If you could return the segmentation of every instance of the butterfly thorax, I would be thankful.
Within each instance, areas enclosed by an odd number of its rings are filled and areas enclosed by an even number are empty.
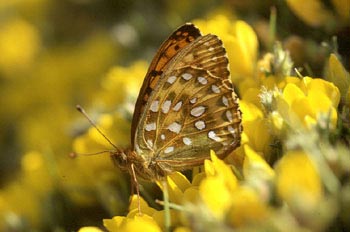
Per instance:
[[[145,160],[143,156],[138,155],[135,151],[130,148],[122,151],[115,151],[111,152],[111,157],[114,163],[122,170],[128,171],[131,176],[133,176],[132,165],[133,165],[136,176],[145,180],[159,180],[164,178],[168,173],[161,168],[156,162]]]

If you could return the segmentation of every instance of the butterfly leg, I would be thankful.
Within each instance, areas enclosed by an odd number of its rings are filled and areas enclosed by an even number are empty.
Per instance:
[[[130,195],[131,197],[129,199],[129,205],[131,205],[134,194],[134,191],[136,187],[135,186],[133,175],[130,175],[130,184],[131,182],[130,189]]]
[[[141,208],[141,202],[140,197],[139,184],[137,180],[135,170],[133,162],[131,165],[132,175],[133,183],[135,184],[135,188],[137,193],[138,199],[138,209],[139,215],[142,215]]]

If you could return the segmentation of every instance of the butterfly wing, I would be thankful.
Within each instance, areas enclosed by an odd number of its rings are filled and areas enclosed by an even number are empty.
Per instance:
[[[209,150],[213,149],[219,157],[223,157],[239,145],[241,130],[241,114],[238,107],[238,101],[233,89],[229,76],[228,63],[225,50],[220,39],[214,35],[205,35],[198,38],[175,55],[163,69],[164,73],[160,77],[146,104],[137,126],[134,143],[136,152],[151,163],[155,163],[164,170],[170,171],[187,169],[202,164],[204,159],[209,158]]]
[[[191,23],[187,23],[180,27],[172,33],[168,39],[163,42],[156,55],[153,59],[150,66],[148,70],[141,89],[136,103],[134,112],[133,116],[131,132],[131,141],[133,146],[134,139],[136,128],[138,124],[141,114],[143,113],[144,107],[151,93],[157,85],[159,81],[160,77],[164,72],[164,68],[175,55],[183,48],[192,42],[201,35],[200,30]]]

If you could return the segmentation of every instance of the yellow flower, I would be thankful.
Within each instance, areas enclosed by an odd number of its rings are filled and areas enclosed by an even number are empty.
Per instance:
[[[165,212],[166,211],[162,210],[159,211],[149,206],[145,200],[141,197],[140,198],[140,204],[142,215],[146,215],[152,218],[156,225],[160,228],[165,228]],[[120,222],[121,221],[126,221],[130,222],[135,220],[139,216],[138,205],[139,203],[137,195],[133,195],[131,198],[131,202],[129,208],[129,212],[126,217],[118,217]],[[171,221],[172,226],[175,226],[179,224],[180,214],[180,212],[172,209],[170,209],[170,213]],[[108,221],[113,219],[105,219],[104,221]],[[173,203],[172,201],[169,202]]]
[[[270,201],[272,194],[271,186],[274,180],[275,174],[274,170],[270,167],[268,163],[264,160],[262,156],[260,155],[247,145],[244,145],[245,157],[243,167],[243,173],[244,177],[245,185],[252,187],[255,191],[254,196],[259,198],[259,201],[266,204]]]
[[[334,9],[335,12],[333,12],[329,9],[327,9],[327,5],[325,5],[322,1],[318,0],[309,0],[305,1],[295,0],[287,0],[287,4],[296,15],[302,20],[311,26],[315,27],[319,27],[324,26],[322,27],[332,28],[334,27],[333,23],[339,23],[340,20],[345,23],[349,23],[350,13],[350,3],[346,0],[333,0],[328,3],[334,5],[328,8]],[[339,16],[336,19],[335,15]]]
[[[140,198],[140,201],[142,213],[141,216],[138,211],[138,199],[137,195],[133,195],[131,199],[131,203],[129,207],[129,212],[126,217],[122,216],[116,216],[111,219],[103,219],[103,223],[107,230],[112,232],[115,231],[161,231],[159,223],[154,219],[159,219],[159,217],[164,215],[157,215],[157,211],[149,206],[144,200],[143,198]]]
[[[174,203],[179,204],[183,203],[184,196],[184,192],[189,188],[191,187],[191,183],[188,180],[182,173],[178,172],[175,172],[168,176],[167,177],[167,184],[170,202]],[[158,186],[164,191],[164,186],[158,180],[157,182]]]
[[[136,62],[127,68],[121,67],[116,67],[112,68],[102,82],[103,89],[97,94],[96,100],[93,104],[95,108],[101,108],[106,112],[116,112],[113,114],[101,114],[96,122],[97,125],[110,140],[122,149],[130,145],[130,132],[132,112],[143,76],[145,75],[147,66],[145,62]],[[87,185],[96,186],[91,181],[98,179],[103,182],[103,179],[97,178],[97,176],[118,171],[118,170],[109,159],[108,154],[86,157],[79,157],[76,161],[77,167],[80,171],[80,175],[92,176],[84,179]],[[115,150],[96,129],[90,126],[87,132],[74,140],[74,151],[81,154],[92,153],[102,151]]]
[[[6,23],[0,23],[0,52],[1,56],[0,63],[0,70],[4,70],[6,72],[11,72],[16,71],[23,68],[28,68],[32,63],[40,48],[41,41],[37,29],[27,21],[20,19],[15,19]]]
[[[270,119],[274,130],[274,134],[278,135],[280,134],[279,132],[283,130],[284,124],[283,118],[282,117],[279,112],[275,111],[274,111],[269,115],[269,119]]]
[[[264,222],[263,221],[268,215],[268,209],[263,201],[259,197],[256,191],[248,187],[240,186],[237,190],[233,192],[231,197],[232,199],[232,204],[228,213],[228,220],[231,225],[235,228],[240,226]]]
[[[211,160],[205,160],[205,169],[206,177],[201,182],[199,188],[199,193],[203,202],[217,221],[227,220],[233,227],[241,226],[247,223],[261,221],[268,215],[268,210],[265,204],[268,202],[267,196],[264,196],[256,190],[262,190],[257,185],[246,181],[244,185],[238,182],[230,167],[221,160],[216,157],[214,152],[211,152]],[[267,179],[271,179],[273,176],[273,171],[262,159],[251,150],[247,152],[249,156],[249,160],[245,161],[245,173],[251,179],[255,178],[263,173]],[[261,197],[265,197],[264,201]],[[197,200],[197,204],[201,204]]]
[[[112,142],[118,142],[117,146],[125,146],[129,145],[130,122],[125,120],[121,115],[121,114],[117,112],[113,115],[109,114],[105,114],[101,115],[98,122],[97,121],[97,126],[101,129]],[[90,153],[112,149],[113,149],[106,139],[93,127],[90,127],[87,132],[87,133],[77,138],[74,142],[73,146],[75,151],[82,154],[86,153]]]
[[[338,88],[341,94],[341,96],[342,102],[350,107],[350,76],[349,74],[338,59],[334,54],[330,55],[328,66],[329,65],[327,72],[326,79],[331,82],[335,84]]]
[[[135,195],[131,196],[131,201],[129,207],[129,212],[127,216],[128,218],[132,218],[139,213],[138,211],[138,207],[139,201],[140,199],[140,205],[142,214],[153,215],[156,211],[156,210],[150,207],[145,200],[141,197],[138,200],[138,196],[134,194]]]
[[[251,178],[252,179],[256,178],[269,180],[273,179],[274,175],[274,171],[266,162],[262,157],[251,148],[250,149],[249,145],[244,145],[245,154],[246,154],[244,162],[243,171],[245,178],[247,179]]]
[[[84,170],[91,175],[95,175],[94,171],[105,169],[107,164],[111,168],[115,169],[109,157],[108,150],[115,150],[98,131],[94,128],[90,127],[87,132],[87,133],[75,139],[73,146],[74,150],[78,154],[86,154],[104,151],[107,153],[93,156],[79,156],[76,160],[80,170]],[[106,135],[112,142],[117,141],[119,146],[124,146],[129,143],[129,138],[130,124],[123,119],[117,112],[114,116],[107,114],[101,115],[100,119],[97,123],[97,125]]]
[[[94,227],[91,226],[87,227],[83,227],[78,230],[78,232],[103,232],[102,230],[97,227]]]
[[[0,225],[4,223],[10,223],[3,220],[7,218],[12,219],[11,223],[15,222],[19,224],[14,226],[23,226],[20,220],[22,218],[26,220],[30,228],[35,228],[40,226],[42,219],[43,215],[41,210],[43,197],[47,196],[48,192],[41,193],[32,188],[29,183],[22,179],[20,179],[9,184],[4,188],[1,189],[0,194]]]
[[[24,184],[30,186],[33,191],[37,191],[39,193],[46,193],[52,190],[54,186],[54,182],[57,174],[57,163],[53,163],[46,157],[42,153],[35,151],[30,151],[23,155],[21,162],[23,179]]]
[[[319,171],[313,162],[305,152],[299,151],[288,151],[278,163],[275,169],[276,173],[276,182],[277,192],[280,197],[287,202],[290,206],[294,206],[299,207],[306,209],[309,207],[313,208],[319,203],[321,199],[323,194],[321,180],[319,175]]]
[[[332,20],[334,20],[332,16],[330,11],[326,9],[326,6],[319,0],[308,0],[304,1],[300,0],[287,0],[286,2],[293,12],[300,18],[308,24],[315,27],[323,26],[327,23]]]
[[[115,232],[119,231],[130,232],[139,231],[160,232],[162,231],[160,227],[157,224],[152,217],[146,214],[139,215],[137,214],[132,218],[127,218],[119,216],[116,216],[111,219],[104,219],[104,226],[111,232]]]
[[[122,67],[118,66],[111,68],[107,74],[107,76],[103,79],[101,84],[103,88],[96,100],[95,104],[102,108],[106,111],[111,111],[116,109],[119,105],[124,104],[124,108],[126,108],[127,112],[131,114],[133,112],[135,103],[144,77],[146,73],[148,64],[143,61],[138,61],[127,67]]]
[[[121,194],[118,196],[123,198],[125,192],[125,182],[129,182],[131,180],[120,178],[122,171],[111,162],[109,151],[115,150],[95,128],[90,127],[87,132],[87,133],[80,136],[75,139],[73,145],[74,150],[79,156],[61,165],[63,170],[65,170],[65,175],[69,177],[70,182],[74,187],[76,191],[69,191],[69,195],[77,204],[88,205],[94,203],[96,200],[96,193],[103,194],[110,188],[108,186],[111,180],[115,181],[119,184],[117,194]],[[120,116],[118,112],[114,114],[102,114],[97,122],[97,125],[113,143],[117,143],[118,146],[123,147],[129,144],[130,123]],[[117,201],[118,195],[104,200],[108,201],[107,205],[112,212],[120,213],[121,209],[125,208],[128,203],[127,201]],[[83,154],[88,154],[105,151],[105,153],[101,154],[86,156]],[[90,189],[92,194],[86,194],[86,191],[78,191],[81,189]]]
[[[264,118],[263,112],[256,105],[246,101],[242,100],[240,103],[240,108],[242,112],[243,118],[242,116],[243,131],[242,140],[242,144],[246,143],[256,151],[260,152],[265,155],[269,154],[270,149],[271,137],[269,133],[269,130],[267,122]]]
[[[232,198],[231,193],[237,186],[237,180],[230,167],[225,164],[222,160],[218,159],[213,151],[211,151],[211,160],[205,160],[205,168],[206,178],[202,180],[202,181],[199,187],[199,192],[201,197],[203,201],[211,211],[218,219],[223,218],[225,214],[229,208],[231,204]]]
[[[277,99],[277,109],[279,113],[287,122],[291,126],[297,126],[304,125],[309,128],[311,127],[320,119],[329,117],[331,127],[335,127],[337,120],[337,113],[336,109],[338,105],[340,97],[339,91],[332,83],[319,79],[313,79],[309,77],[305,77],[298,82],[300,83],[288,83],[283,90],[283,93]]]
[[[350,15],[350,5],[348,1],[349,0],[333,0],[331,1],[341,19],[346,23],[349,23]]]
[[[40,153],[38,152],[34,152],[34,151],[26,154],[22,159],[22,168],[26,171],[32,172],[33,171],[38,170],[41,166],[42,168],[43,163],[43,159]]]

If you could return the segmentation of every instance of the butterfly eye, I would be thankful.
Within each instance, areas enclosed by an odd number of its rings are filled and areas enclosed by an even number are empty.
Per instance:
[[[126,152],[112,152],[111,154],[111,158],[114,164],[115,164],[119,167],[124,170],[128,169],[129,161],[128,163],[128,158],[127,154],[124,153]]]

